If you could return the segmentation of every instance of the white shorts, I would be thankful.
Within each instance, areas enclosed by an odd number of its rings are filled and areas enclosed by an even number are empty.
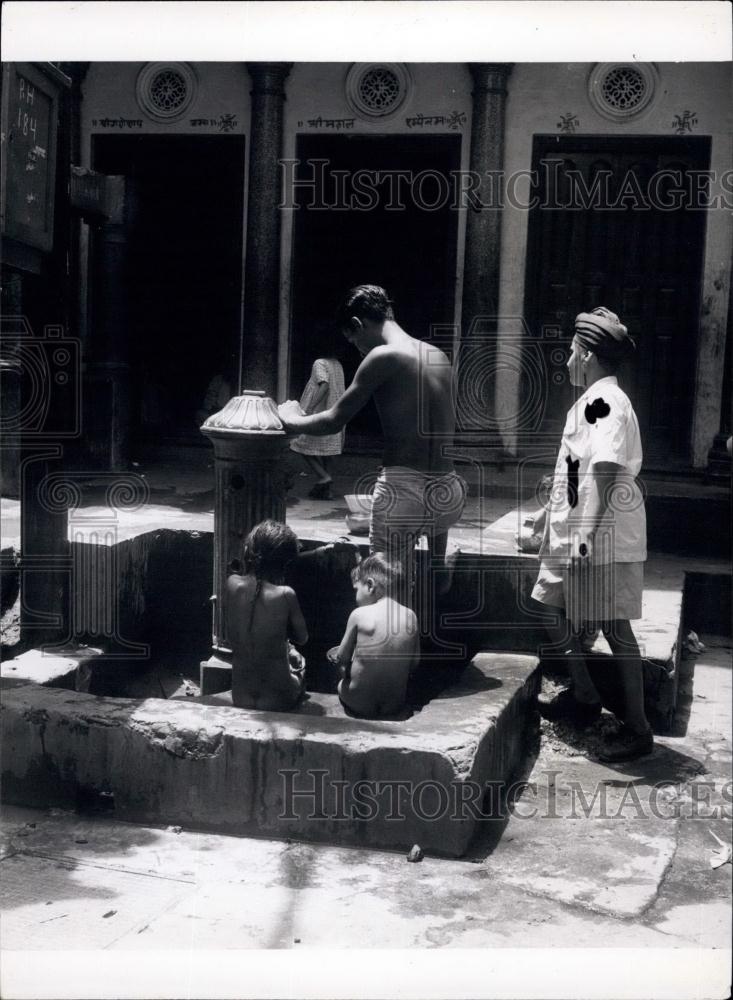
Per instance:
[[[564,609],[568,620],[574,624],[608,622],[616,620],[635,620],[641,618],[644,571],[644,562],[623,563],[617,562],[590,566],[586,569],[570,571],[565,560],[548,558],[542,558],[539,574],[532,593],[534,599],[549,606]]]
[[[467,484],[456,472],[434,474],[406,467],[392,466],[383,468],[374,489],[370,528],[370,551],[392,553],[396,558],[407,549],[411,549],[420,535],[445,533],[458,522],[464,510],[467,493]]]

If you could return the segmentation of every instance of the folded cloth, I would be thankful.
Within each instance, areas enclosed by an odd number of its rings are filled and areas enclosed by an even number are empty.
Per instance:
[[[579,313],[575,320],[575,337],[584,349],[592,351],[602,358],[614,361],[630,356],[635,351],[635,343],[628,333],[627,327],[621,323],[618,316],[604,307],[598,307],[589,313]]]

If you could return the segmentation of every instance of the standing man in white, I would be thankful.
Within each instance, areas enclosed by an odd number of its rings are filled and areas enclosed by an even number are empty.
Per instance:
[[[646,558],[646,519],[643,498],[636,479],[642,466],[642,450],[638,422],[629,398],[618,385],[616,372],[621,362],[635,352],[635,345],[617,316],[602,306],[577,316],[568,367],[571,383],[585,390],[569,411],[555,469],[552,494],[540,556],[540,571],[532,596],[542,603],[564,611],[568,632],[557,640],[570,644],[569,666],[573,686],[549,702],[539,702],[540,713],[549,720],[566,719],[584,727],[600,717],[601,703],[583,656],[580,640],[581,631],[597,625],[603,630],[620,671],[624,698],[624,724],[618,737],[600,755],[607,762],[629,760],[653,752],[652,732],[645,715],[642,662],[630,621],[641,617],[644,562]]]

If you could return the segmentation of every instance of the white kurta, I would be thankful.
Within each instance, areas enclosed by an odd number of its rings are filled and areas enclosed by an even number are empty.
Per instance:
[[[598,463],[612,463],[620,468],[614,488],[608,498],[608,506],[595,537],[593,560],[595,564],[637,562],[646,560],[646,517],[643,495],[636,478],[641,469],[643,455],[637,418],[630,401],[618,384],[615,375],[597,381],[584,392],[568,413],[555,469],[547,532],[540,555],[556,558],[569,558],[574,540],[584,540],[592,526],[588,511],[593,492],[608,486],[593,473]]]
[[[544,604],[564,609],[568,619],[575,624],[639,619],[642,613],[643,563],[646,558],[646,519],[643,495],[636,478],[641,470],[642,452],[638,423],[629,399],[619,387],[614,375],[594,382],[569,411],[556,464],[545,534],[540,552],[540,571],[532,593],[534,599]],[[596,491],[610,488],[594,471],[596,466],[604,461],[620,468],[608,500],[608,505],[594,539],[592,559],[585,572],[570,567],[570,559],[594,527],[589,507]]]

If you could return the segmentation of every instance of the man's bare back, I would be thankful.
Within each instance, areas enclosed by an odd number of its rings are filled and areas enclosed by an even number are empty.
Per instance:
[[[388,466],[404,466],[427,472],[450,472],[453,468],[452,460],[443,456],[443,444],[452,444],[455,427],[452,368],[446,355],[434,346],[419,341],[400,330],[401,336],[395,333],[391,343],[375,350],[365,357],[359,369],[374,363],[376,351],[383,352],[382,364],[390,371],[385,380],[375,389],[374,396],[384,435],[383,465]]]
[[[412,338],[392,319],[378,324],[365,321],[361,328],[344,334],[364,356],[351,384],[334,407],[319,414],[304,417],[297,402],[291,401],[280,406],[280,415],[287,428],[310,434],[332,433],[342,428],[373,397],[378,410],[384,438],[383,465],[388,466],[403,466],[426,472],[445,473],[453,470],[453,461],[443,456],[444,446],[452,444],[455,426],[453,372],[449,359],[437,347]]]
[[[227,595],[229,612],[229,631],[233,647],[232,702],[238,707],[275,711],[286,711],[293,707],[303,692],[303,675],[292,668],[288,638],[300,643],[307,641],[307,630],[296,595],[290,587],[276,585],[265,580],[261,581],[257,595],[258,582],[254,575],[231,575],[227,582]]]

